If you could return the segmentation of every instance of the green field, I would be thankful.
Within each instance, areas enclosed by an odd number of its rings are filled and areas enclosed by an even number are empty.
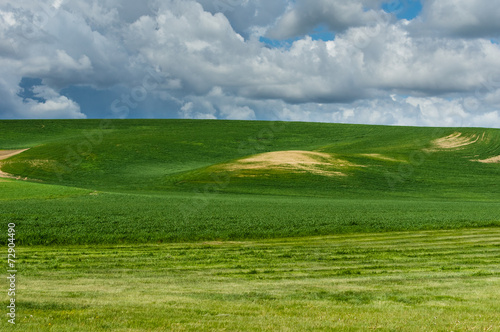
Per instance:
[[[202,330],[255,331],[350,331],[374,329],[384,331],[496,331],[500,325],[498,291],[500,284],[500,231],[497,227],[477,230],[378,233],[279,240],[107,246],[26,247],[22,249],[18,330],[92,331],[97,330],[138,331],[198,331]]]
[[[405,331],[500,331],[498,286],[500,281],[500,195],[499,180],[500,130],[477,128],[431,128],[245,121],[171,120],[39,120],[35,121],[0,121],[0,150],[30,149],[0,162],[0,169],[12,178],[0,178],[0,220],[7,234],[7,223],[15,223],[19,276],[17,330],[110,331],[217,330],[240,331],[366,330]],[[11,329],[5,318],[0,326]],[[7,235],[0,242],[7,249]]]

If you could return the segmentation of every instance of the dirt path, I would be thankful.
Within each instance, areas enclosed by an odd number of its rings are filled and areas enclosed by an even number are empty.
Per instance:
[[[11,157],[21,153],[30,149],[20,149],[18,150],[0,150],[0,161]],[[2,171],[1,170],[2,163],[0,163],[0,178],[16,179],[20,179],[20,178],[4,172]]]

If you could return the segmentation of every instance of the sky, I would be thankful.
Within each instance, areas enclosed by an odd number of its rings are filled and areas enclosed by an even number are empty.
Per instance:
[[[0,119],[165,118],[263,120],[301,121],[422,126],[465,126],[500,128],[500,6],[491,0],[170,0],[3,0],[0,4]]]

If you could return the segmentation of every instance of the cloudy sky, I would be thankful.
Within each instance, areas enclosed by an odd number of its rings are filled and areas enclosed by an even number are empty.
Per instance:
[[[0,7],[0,119],[50,118],[172,118],[276,120],[431,126],[465,126],[500,127],[500,7],[496,1],[481,0],[165,0],[2,0]]]

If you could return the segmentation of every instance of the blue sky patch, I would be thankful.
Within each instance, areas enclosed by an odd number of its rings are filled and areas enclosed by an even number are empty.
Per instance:
[[[272,48],[277,48],[290,49],[293,43],[294,42],[304,38],[306,36],[301,36],[299,37],[291,38],[283,40],[279,40],[262,37],[259,38],[259,41],[263,43]],[[318,26],[310,33],[308,35],[314,40],[330,41],[335,39],[335,33],[329,30],[326,25],[323,24]]]
[[[317,40],[330,41],[335,39],[335,34],[331,31],[330,31],[326,25],[320,25],[314,29],[312,33],[308,34],[312,37],[313,40]]]
[[[82,112],[86,114],[88,118],[103,118],[111,115],[110,108],[115,99],[119,98],[119,95],[109,90],[97,90],[88,86],[70,86],[61,90],[60,94],[78,103]]]
[[[302,38],[292,38],[283,40],[269,39],[271,38],[261,37],[260,36],[259,41],[265,44],[271,48],[279,48],[290,49],[294,41],[300,40]]]
[[[42,80],[39,78],[22,77],[21,82],[20,81],[19,86],[22,89],[18,92],[18,96],[22,98],[25,103],[27,99],[31,99],[42,103],[46,101],[44,98],[36,97],[33,91],[33,87],[42,85]]]
[[[411,20],[418,16],[422,10],[422,5],[420,0],[392,0],[387,2],[382,5],[382,9],[387,12],[395,14],[398,19],[404,19]]]

